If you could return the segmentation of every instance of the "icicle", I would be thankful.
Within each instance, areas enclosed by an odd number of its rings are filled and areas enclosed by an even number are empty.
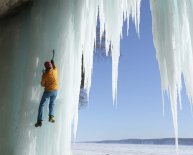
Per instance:
[[[192,49],[193,45],[193,20],[192,16],[193,12],[193,1],[169,0],[171,1],[165,0],[151,0],[150,3],[151,4],[152,20],[153,33],[154,43],[156,50],[157,60],[158,60],[161,77],[162,87],[162,91],[168,91],[170,96],[172,113],[175,132],[176,141],[176,145],[178,148],[178,119],[177,114],[178,110],[177,106],[178,98],[179,96],[180,108],[181,106],[181,94],[182,80],[181,75],[183,75],[186,89],[186,92],[190,102],[192,105],[193,93],[193,86],[192,82],[193,76],[193,72],[192,68],[193,64],[193,53]]]
[[[106,32],[106,49],[108,49],[108,46],[111,40],[111,42],[113,47],[112,50],[112,90],[113,100],[115,104],[116,102],[117,89],[118,73],[118,68],[120,52],[120,38],[122,33],[123,21],[123,14],[124,14],[128,15],[126,16],[128,21],[129,22],[129,17],[131,16],[134,22],[136,27],[136,31],[139,33],[140,13],[140,8],[141,0],[131,0],[133,1],[127,0],[123,0],[119,1],[115,0],[114,1],[110,0],[101,1],[99,5],[100,11],[100,27],[101,27],[100,31],[103,32],[105,28]],[[129,27],[129,23],[128,24],[128,29]],[[101,36],[102,38],[102,34],[101,32]]]

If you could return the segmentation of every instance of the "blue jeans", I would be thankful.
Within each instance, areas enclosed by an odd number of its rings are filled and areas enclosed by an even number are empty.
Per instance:
[[[57,90],[53,91],[48,92],[50,91],[44,91],[43,95],[41,99],[38,112],[38,116],[37,120],[39,121],[43,121],[43,115],[44,107],[45,105],[47,100],[50,99],[49,108],[49,116],[54,116],[54,111],[55,101],[57,94]]]

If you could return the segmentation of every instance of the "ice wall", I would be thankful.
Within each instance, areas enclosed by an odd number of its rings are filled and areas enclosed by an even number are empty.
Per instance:
[[[85,86],[89,90],[91,82],[91,78],[93,58],[93,51],[97,20],[98,7],[100,8],[101,32],[106,28],[106,44],[111,41],[113,46],[112,50],[113,68],[113,75],[112,79],[113,87],[113,97],[116,102],[116,91],[118,67],[120,40],[120,36],[122,31],[123,19],[123,11],[125,14],[125,18],[131,16],[136,25],[137,32],[139,32],[140,4],[140,0],[96,0],[92,1],[88,0],[34,0],[33,6],[26,9],[14,16],[0,21],[0,115],[0,150],[2,155],[71,155],[70,150],[72,130],[73,125],[75,134],[78,118],[78,105],[81,76],[81,57],[83,51],[84,57],[85,79]],[[54,47],[56,52],[55,60],[59,70],[59,82],[60,88],[57,100],[56,115],[56,124],[51,124],[47,122],[47,112],[45,115],[45,120],[42,128],[35,128],[34,124],[36,120],[38,106],[43,90],[40,86],[41,74],[43,67],[43,62],[51,58],[51,51]]]
[[[162,86],[162,90],[164,94],[165,91],[169,95],[171,102],[171,106],[175,131],[175,135],[177,144],[178,144],[178,115],[177,117],[178,109],[178,101],[181,108],[181,97],[182,79],[182,75],[184,80],[186,88],[186,92],[191,104],[193,100],[193,85],[192,81],[193,77],[193,72],[192,68],[193,64],[193,53],[192,49],[193,43],[193,17],[192,19],[193,11],[193,0],[152,0],[150,1],[152,16],[152,21],[154,44],[156,49],[156,53],[160,71]]]

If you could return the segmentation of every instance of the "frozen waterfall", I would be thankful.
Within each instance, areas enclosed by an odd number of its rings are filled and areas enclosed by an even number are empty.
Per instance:
[[[127,18],[129,23],[129,16],[131,16],[136,26],[137,33],[139,30],[140,8],[140,0],[96,0],[92,1],[86,0],[50,0],[34,0],[33,6],[26,8],[14,16],[0,20],[0,64],[1,68],[0,83],[0,111],[1,115],[0,120],[1,124],[0,129],[1,136],[0,141],[0,146],[1,154],[8,155],[70,155],[72,128],[73,125],[75,134],[78,120],[78,104],[81,76],[81,57],[83,51],[84,57],[85,79],[85,87],[89,90],[91,83],[91,79],[93,60],[93,50],[96,31],[98,8],[100,8],[100,13],[101,33],[106,29],[106,46],[111,40],[112,46],[112,58],[113,62],[112,67],[113,73],[112,77],[113,91],[113,98],[116,104],[116,98],[120,41],[122,30],[123,20]],[[46,117],[42,128],[35,129],[34,125],[37,115],[37,111],[39,103],[43,90],[40,86],[41,71],[43,66],[44,61],[51,59],[51,51],[54,47],[56,51],[55,61],[59,71],[59,84],[60,86],[59,95],[57,99],[56,116],[57,121],[54,125],[47,122]]]
[[[193,82],[192,84],[193,76],[193,50],[192,52],[193,44],[193,20],[192,16],[193,12],[193,0],[152,0],[150,1],[152,16],[152,23],[154,43],[156,49],[156,53],[160,71],[162,86],[162,90],[164,94],[165,91],[169,95],[171,102],[171,106],[175,131],[175,135],[177,144],[178,144],[178,115],[177,117],[178,111],[178,101],[181,109],[181,99],[182,79],[182,75],[184,80],[187,95],[191,104],[193,100]]]
[[[0,120],[1,124],[0,129],[0,153],[4,155],[71,155],[71,135],[75,135],[78,119],[78,105],[81,77],[81,61],[82,53],[84,56],[85,86],[89,92],[91,84],[91,80],[93,61],[93,50],[96,31],[98,8],[100,9],[100,26],[101,36],[105,28],[106,32],[106,47],[111,41],[112,63],[112,92],[114,104],[116,101],[120,40],[122,33],[123,19],[129,21],[130,15],[135,24],[137,33],[139,34],[140,10],[141,0],[54,0],[34,0],[33,5],[27,7],[15,15],[0,20],[0,68],[1,72],[0,77]],[[192,49],[193,41],[193,1],[189,0],[150,0],[152,16],[153,35],[161,77],[163,94],[166,90],[170,98],[175,131],[176,143],[178,136],[178,119],[177,121],[178,103],[181,108],[181,97],[182,75],[185,83],[187,95],[191,104],[193,100],[193,89],[192,85],[193,73],[193,53]],[[60,86],[59,95],[57,99],[56,116],[57,121],[54,125],[47,122],[46,117],[42,128],[35,129],[34,125],[37,115],[37,111],[39,103],[43,90],[40,86],[41,73],[44,61],[51,59],[51,52],[53,48],[56,50],[55,62],[59,70],[59,84]]]

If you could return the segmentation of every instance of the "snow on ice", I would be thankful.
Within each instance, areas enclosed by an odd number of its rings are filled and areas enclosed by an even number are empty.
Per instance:
[[[77,143],[72,145],[72,149],[73,155],[176,155],[175,145],[143,145],[125,144],[105,144],[87,143]],[[190,146],[180,146],[179,149],[179,155],[191,155],[193,151],[193,148]]]

